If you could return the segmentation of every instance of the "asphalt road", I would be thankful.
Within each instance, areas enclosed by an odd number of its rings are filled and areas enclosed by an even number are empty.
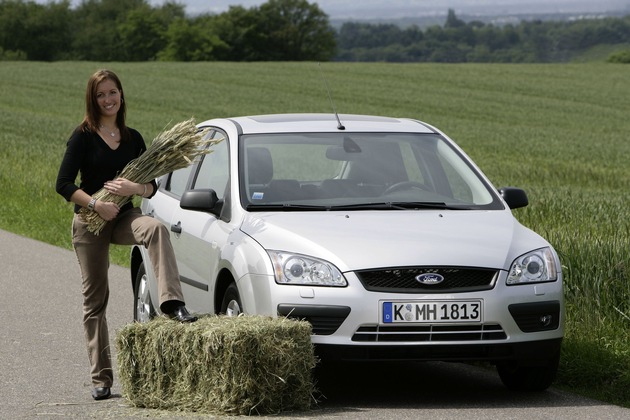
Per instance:
[[[96,403],[90,396],[91,385],[81,322],[81,283],[78,265],[73,252],[12,234],[0,230],[0,415],[0,419],[33,418],[43,419],[74,418],[212,418],[199,415],[156,411],[131,407],[121,395],[117,383],[112,390],[114,398]],[[502,385],[495,372],[460,364],[430,363],[338,366],[319,373],[320,402],[311,412],[287,413],[282,418],[460,419],[472,420],[501,419],[630,419],[630,410],[583,398],[554,389],[534,394],[517,394],[508,392]],[[108,312],[111,339],[119,328],[132,321],[133,300],[128,272],[122,267],[112,266],[110,270],[110,301]]]

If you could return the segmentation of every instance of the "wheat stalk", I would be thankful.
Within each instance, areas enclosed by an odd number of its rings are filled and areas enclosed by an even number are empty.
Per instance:
[[[142,155],[128,163],[118,176],[140,184],[148,183],[161,176],[190,165],[199,157],[212,152],[211,147],[224,139],[203,139],[209,130],[199,130],[192,119],[175,124],[170,130],[163,131],[155,137],[151,144]],[[87,223],[87,229],[96,235],[100,233],[107,222],[99,216],[97,212],[82,208],[79,213]],[[132,196],[125,197],[112,194],[102,187],[92,197],[102,201],[115,202],[121,207],[131,200]]]

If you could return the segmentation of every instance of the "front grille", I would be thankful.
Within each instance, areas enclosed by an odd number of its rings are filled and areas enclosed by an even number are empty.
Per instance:
[[[508,338],[500,324],[480,324],[478,325],[438,325],[416,326],[380,326],[376,325],[360,326],[352,337],[352,341],[359,342],[432,342],[459,341],[473,341],[502,340]]]
[[[355,272],[366,290],[377,292],[400,293],[434,293],[471,292],[492,289],[499,272],[493,269],[458,267],[402,267],[373,270],[364,270]],[[436,274],[444,278],[443,282],[434,284],[422,284],[416,278],[423,274]]]

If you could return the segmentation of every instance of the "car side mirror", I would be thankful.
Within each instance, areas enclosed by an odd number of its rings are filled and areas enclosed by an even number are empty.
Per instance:
[[[182,209],[207,212],[214,214],[218,217],[220,215],[223,205],[223,201],[218,198],[216,192],[212,189],[197,189],[195,190],[187,190],[182,196],[180,202],[180,206]]]
[[[527,195],[525,191],[521,189],[512,187],[504,187],[499,189],[499,192],[504,200],[506,202],[510,209],[514,209],[519,208],[526,207],[529,203]]]

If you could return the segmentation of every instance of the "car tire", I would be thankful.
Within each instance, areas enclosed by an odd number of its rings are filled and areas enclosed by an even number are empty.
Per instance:
[[[555,378],[559,367],[559,354],[551,359],[546,365],[538,366],[532,366],[522,365],[517,362],[502,362],[497,364],[497,371],[503,384],[509,389],[515,391],[525,391],[527,392],[544,391],[551,385]]]
[[[156,312],[151,300],[148,284],[148,275],[147,275],[144,263],[141,263],[135,278],[134,287],[134,320],[138,322],[148,322],[156,316]]]
[[[242,312],[242,306],[239,292],[237,287],[235,283],[231,283],[226,290],[222,302],[221,309],[220,313],[229,316],[239,316]]]

